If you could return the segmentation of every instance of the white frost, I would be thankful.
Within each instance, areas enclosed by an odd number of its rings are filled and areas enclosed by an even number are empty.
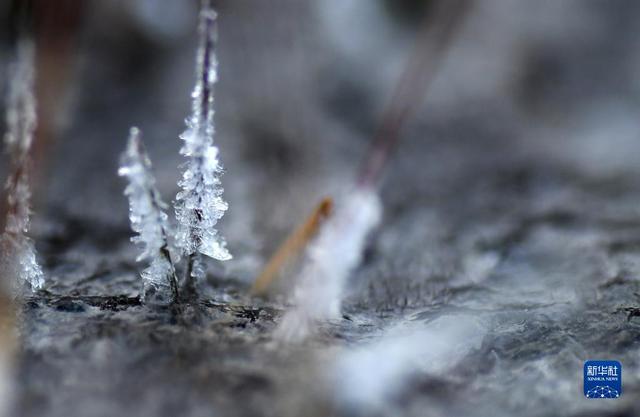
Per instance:
[[[375,191],[371,189],[357,189],[345,197],[342,205],[337,207],[334,213],[324,225],[315,241],[310,246],[307,254],[308,258],[302,268],[299,282],[295,289],[293,296],[294,307],[285,314],[277,330],[276,336],[288,341],[299,341],[308,336],[319,322],[339,318],[344,287],[350,274],[360,263],[363,250],[368,233],[379,224],[381,213],[381,204]]]
[[[176,244],[185,256],[200,253],[222,261],[231,259],[225,241],[216,228],[217,223],[229,206],[222,198],[223,190],[220,179],[223,170],[218,158],[218,148],[213,145],[214,130],[214,104],[213,89],[217,79],[217,59],[214,51],[216,40],[215,13],[206,2],[200,14],[199,35],[200,41],[197,53],[196,68],[197,81],[193,92],[192,114],[186,121],[187,129],[180,137],[185,143],[179,152],[187,158],[182,177],[178,184],[181,188],[176,197],[175,210],[178,227],[176,235]],[[203,276],[203,268],[198,268],[192,271],[192,276]]]
[[[5,135],[5,144],[11,155],[17,155],[22,156],[28,153],[32,143],[37,121],[36,114],[36,107],[34,93],[34,87],[35,69],[34,65],[35,47],[32,41],[27,39],[21,39],[18,44],[16,61],[10,69],[9,89],[7,102],[6,121],[8,130]]]
[[[144,282],[145,293],[150,287],[167,292],[175,290],[177,286],[174,267],[169,254],[167,239],[168,222],[166,213],[162,210],[167,207],[162,201],[155,185],[155,180],[151,172],[151,163],[145,151],[140,138],[140,130],[132,127],[126,150],[121,157],[121,166],[118,172],[120,176],[124,176],[128,179],[129,184],[124,191],[129,200],[130,208],[130,220],[132,228],[139,235],[132,238],[132,242],[143,244],[143,250],[136,261],[149,260],[150,264],[141,274]]]
[[[7,213],[5,229],[0,239],[0,272],[5,280],[5,289],[16,295],[26,286],[32,289],[39,289],[45,284],[42,270],[36,259],[36,253],[32,240],[27,236],[30,220],[30,204],[31,194],[28,175],[30,168],[29,150],[30,150],[36,125],[36,117],[35,100],[33,91],[35,70],[34,63],[34,46],[31,41],[24,39],[19,42],[17,52],[17,60],[10,70],[9,89],[6,119],[8,130],[5,136],[5,145],[11,160],[10,174],[6,184],[7,206]]]
[[[401,393],[414,376],[423,374],[432,375],[439,375],[454,366],[474,349],[478,349],[487,330],[477,318],[459,315],[441,317],[425,325],[416,323],[408,325],[399,325],[390,329],[379,339],[368,345],[346,350],[338,356],[328,373],[328,383],[339,405],[347,409],[370,412],[383,411],[393,396]]]

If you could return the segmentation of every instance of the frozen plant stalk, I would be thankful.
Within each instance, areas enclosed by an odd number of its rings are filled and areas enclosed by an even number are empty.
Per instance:
[[[293,299],[294,307],[285,314],[276,332],[277,337],[290,342],[299,341],[307,337],[319,322],[339,318],[343,292],[348,276],[359,264],[368,233],[379,223],[381,212],[381,205],[375,190],[369,187],[358,187],[343,200],[343,205],[337,207],[333,216],[327,221],[314,242],[310,246],[307,254],[308,258],[302,269],[299,284],[294,290]]]
[[[29,153],[33,140],[36,123],[36,113],[33,89],[35,73],[34,60],[34,44],[29,40],[24,39],[19,42],[17,50],[17,60],[11,69],[6,121],[8,130],[5,136],[5,145],[10,158],[10,173],[6,184],[7,206],[5,230],[0,238],[1,252],[0,266],[5,288],[17,296],[23,288],[35,290],[41,288],[44,284],[43,272],[37,261],[33,242],[27,235],[29,230],[31,193],[29,183],[30,158]]]
[[[167,238],[168,221],[166,213],[162,210],[167,207],[161,200],[159,193],[155,186],[155,180],[151,172],[151,163],[145,151],[140,138],[140,131],[135,127],[131,129],[127,147],[121,158],[121,166],[118,172],[120,176],[127,177],[129,184],[124,191],[129,200],[130,208],[130,220],[132,228],[138,235],[132,238],[132,242],[144,244],[144,249],[136,261],[147,260],[151,263],[141,274],[144,284],[143,298],[153,294],[163,297],[170,292],[173,301],[177,300],[178,294],[177,281],[174,266],[171,259]]]
[[[176,244],[187,258],[186,287],[193,289],[195,279],[203,279],[205,274],[200,258],[200,253],[221,261],[232,259],[224,239],[217,231],[216,225],[229,206],[222,198],[223,190],[220,179],[222,167],[218,160],[218,148],[213,145],[214,129],[214,103],[213,90],[217,77],[217,59],[215,54],[216,34],[215,20],[217,15],[205,0],[199,18],[199,46],[197,51],[196,70],[197,81],[192,94],[193,102],[191,115],[187,120],[187,129],[180,137],[185,142],[180,151],[188,160],[183,166],[182,179],[177,183],[181,188],[176,197],[175,212],[178,225],[176,237]]]

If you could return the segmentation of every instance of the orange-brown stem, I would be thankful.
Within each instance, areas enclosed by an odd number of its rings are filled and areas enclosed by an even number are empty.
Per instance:
[[[331,215],[333,208],[333,201],[330,197],[326,197],[317,205],[311,215],[297,228],[288,237],[271,258],[254,284],[250,292],[254,295],[264,295],[277,277],[280,271],[288,261],[294,258],[305,248],[308,243],[317,233],[323,222]]]

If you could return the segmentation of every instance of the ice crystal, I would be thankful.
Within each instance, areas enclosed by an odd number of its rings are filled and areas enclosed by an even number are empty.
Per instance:
[[[209,6],[208,2],[204,2],[199,19],[199,46],[197,51],[196,68],[197,81],[192,94],[192,114],[186,121],[187,129],[180,137],[185,142],[180,151],[188,160],[183,166],[182,179],[177,183],[181,188],[176,197],[175,210],[178,227],[176,235],[176,244],[189,259],[189,274],[194,277],[203,277],[204,271],[200,265],[196,268],[198,254],[203,254],[222,261],[231,259],[224,239],[215,228],[217,223],[229,206],[222,198],[223,190],[220,179],[223,170],[218,158],[218,148],[213,144],[214,130],[214,103],[213,90],[217,77],[217,59],[215,54],[216,32],[215,22],[216,14]]]
[[[317,238],[309,247],[307,259],[302,269],[299,282],[293,294],[294,308],[286,313],[277,330],[277,336],[285,340],[296,341],[306,337],[318,322],[339,318],[344,286],[349,275],[360,262],[367,235],[378,224],[381,213],[381,207],[378,196],[374,190],[368,188],[356,190],[347,196],[342,206],[338,206],[334,214],[323,227]]]
[[[165,211],[166,206],[162,201],[155,185],[155,180],[151,172],[151,163],[144,149],[140,136],[140,131],[136,128],[131,128],[127,147],[121,158],[121,166],[118,172],[120,176],[124,176],[128,179],[129,184],[124,191],[129,200],[130,208],[130,220],[132,228],[138,235],[133,237],[132,242],[143,244],[143,252],[138,256],[137,261],[148,260],[151,264],[141,273],[144,283],[145,296],[151,290],[160,294],[166,294],[171,292],[173,298],[177,297],[177,284],[174,266],[171,260],[167,238],[168,223]]]
[[[16,63],[11,68],[6,120],[8,130],[5,136],[5,145],[11,161],[10,173],[6,184],[7,206],[7,213],[5,229],[0,239],[2,257],[0,264],[5,281],[3,285],[10,287],[14,294],[26,285],[32,289],[39,289],[45,284],[42,270],[36,259],[36,252],[32,241],[27,235],[29,230],[31,193],[29,185],[30,160],[29,155],[36,125],[36,113],[33,89],[35,72],[34,61],[34,44],[29,40],[23,39],[18,43]]]

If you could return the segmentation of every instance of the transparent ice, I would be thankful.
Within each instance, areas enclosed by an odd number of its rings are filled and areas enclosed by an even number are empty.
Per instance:
[[[34,60],[34,45],[30,40],[22,39],[18,44],[16,61],[10,70],[9,89],[7,104],[6,122],[8,130],[5,136],[5,145],[11,161],[10,173],[5,187],[7,198],[7,213],[5,229],[0,239],[1,253],[0,265],[2,276],[9,281],[2,283],[15,294],[26,286],[32,289],[39,289],[45,284],[42,270],[37,261],[33,242],[27,235],[29,230],[31,193],[29,185],[29,177],[30,163],[29,154],[36,125],[36,108],[33,90],[35,73]]]
[[[131,128],[127,147],[121,158],[121,166],[118,172],[120,176],[125,176],[129,182],[124,194],[129,198],[131,227],[138,235],[132,238],[133,242],[143,244],[143,250],[136,260],[140,261],[147,260],[151,263],[141,274],[144,282],[145,293],[151,288],[166,294],[175,290],[177,286],[174,266],[170,257],[167,239],[168,222],[166,213],[162,210],[166,208],[155,186],[155,180],[151,172],[151,163],[145,151],[140,138],[140,131],[136,128]]]
[[[216,228],[217,223],[229,206],[222,198],[223,190],[220,179],[223,170],[218,158],[218,148],[213,145],[214,130],[214,105],[213,88],[217,78],[217,60],[214,49],[216,41],[215,12],[205,3],[200,13],[199,32],[199,46],[197,51],[196,68],[197,81],[192,94],[192,114],[186,121],[187,129],[180,137],[185,143],[179,152],[188,159],[183,166],[182,179],[177,183],[181,188],[176,197],[175,212],[178,225],[176,236],[176,244],[183,254],[189,256],[194,267],[190,274],[195,277],[203,277],[204,270],[199,262],[195,265],[198,253],[223,261],[231,259],[225,241]]]

